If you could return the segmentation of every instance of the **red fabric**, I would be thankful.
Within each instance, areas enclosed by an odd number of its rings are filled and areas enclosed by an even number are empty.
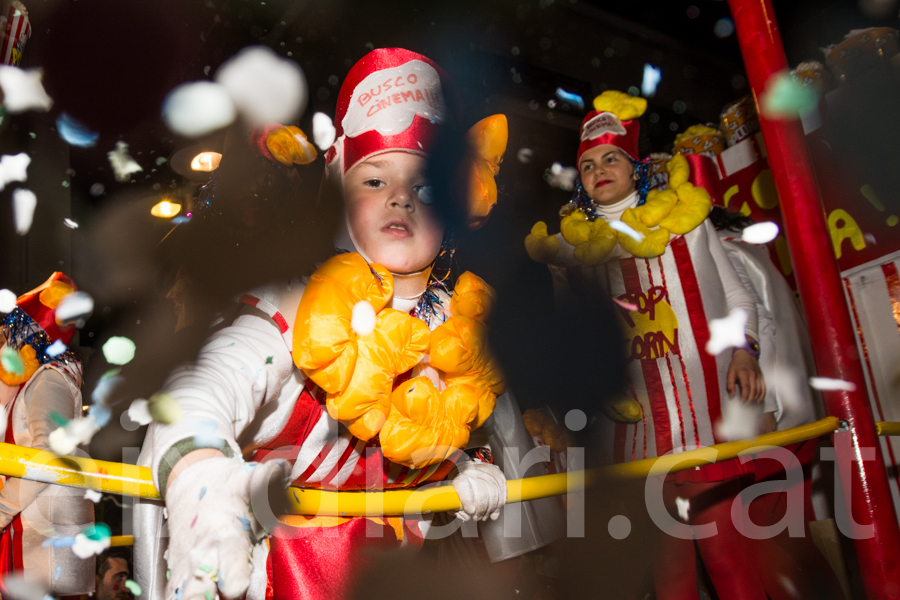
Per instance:
[[[367,554],[373,549],[389,549],[398,547],[395,531],[389,526],[376,523],[365,518],[354,518],[335,527],[312,527],[298,531],[302,537],[290,540],[285,532],[288,526],[277,527],[271,540],[271,579],[273,600],[330,600],[346,597],[351,590],[355,580],[364,569],[369,561]]]
[[[706,156],[698,154],[689,154],[684,156],[687,161],[690,168],[689,181],[698,187],[704,188],[711,196],[714,204],[724,207],[722,192],[720,188],[719,172],[716,163],[710,158]]]
[[[48,335],[53,340],[61,340],[64,344],[68,345],[76,330],[75,326],[60,327],[56,322],[56,310],[42,304],[39,297],[41,292],[57,280],[77,290],[75,283],[67,276],[61,272],[54,272],[42,285],[24,294],[17,299],[17,306],[36,322]]]
[[[432,146],[437,136],[439,125],[416,115],[410,127],[401,133],[393,136],[383,136],[376,131],[368,131],[353,138],[345,138],[344,143],[343,167],[345,173],[357,163],[374,154],[391,150],[402,150],[424,155]]]
[[[23,563],[22,530],[21,518],[18,514],[3,531],[0,537],[0,583],[9,574],[15,572],[21,572],[25,569]],[[21,385],[8,409],[7,426],[4,441],[8,444],[15,444],[12,422],[14,408]],[[6,597],[7,593],[4,587],[0,584],[0,595]]]
[[[579,146],[576,161],[576,166],[585,151],[601,145],[611,145],[620,149],[633,160],[639,160],[638,144],[640,125],[638,120],[621,121],[611,113],[604,113],[597,111],[591,111],[584,118],[581,125],[581,142]],[[624,128],[626,132],[622,134],[612,132],[603,134],[591,139],[585,139],[589,133],[585,129],[591,121],[602,115],[608,115]]]
[[[276,454],[268,460],[276,458],[292,461],[296,458],[297,450],[296,446],[306,439],[322,415],[322,406],[313,396],[309,390],[304,388],[296,402],[288,422],[279,434],[274,439],[255,451],[253,461],[261,461],[274,452]]]

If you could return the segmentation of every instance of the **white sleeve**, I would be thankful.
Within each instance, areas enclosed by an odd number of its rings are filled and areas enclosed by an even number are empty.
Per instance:
[[[726,254],[724,246],[711,222],[708,218],[703,225],[707,228],[709,251],[716,265],[721,282],[725,292],[726,302],[729,312],[738,309],[742,310],[747,314],[746,335],[758,340],[759,334],[756,305],[750,292],[745,288]]]
[[[231,325],[214,333],[203,346],[193,364],[182,366],[175,370],[166,381],[163,390],[178,402],[183,416],[179,421],[170,425],[153,424],[147,436],[153,446],[152,468],[154,483],[160,491],[160,470],[167,474],[179,457],[165,456],[177,443],[199,436],[221,438],[227,445],[223,451],[241,455],[241,449],[236,440],[242,430],[250,423],[259,407],[279,394],[282,383],[292,374],[293,364],[291,354],[279,328],[272,319],[257,309],[248,307]],[[169,464],[160,466],[164,456]]]

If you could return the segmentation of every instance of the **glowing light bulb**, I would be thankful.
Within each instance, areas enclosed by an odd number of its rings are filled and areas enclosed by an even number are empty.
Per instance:
[[[218,168],[222,155],[217,152],[212,152],[206,151],[198,154],[191,160],[191,169],[195,171],[210,172]]]
[[[179,204],[171,202],[167,200],[163,200],[155,205],[151,209],[151,215],[161,218],[171,218],[178,214],[181,210],[182,206]]]

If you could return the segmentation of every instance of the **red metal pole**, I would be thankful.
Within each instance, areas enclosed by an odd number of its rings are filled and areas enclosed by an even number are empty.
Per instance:
[[[850,422],[852,445],[837,445],[837,460],[852,461],[851,502],[853,517],[858,524],[874,526],[874,537],[853,540],[867,599],[900,599],[900,534],[873,417],[867,396],[864,377],[836,260],[802,127],[799,120],[769,120],[759,115],[770,166],[781,203],[785,232],[794,261],[794,272],[807,319],[816,365],[820,376],[854,382],[857,388],[854,392],[836,391],[823,393],[827,413]],[[770,78],[788,67],[771,0],[729,0],[750,85],[756,98],[766,89]],[[875,461],[855,461],[861,448],[875,448]]]

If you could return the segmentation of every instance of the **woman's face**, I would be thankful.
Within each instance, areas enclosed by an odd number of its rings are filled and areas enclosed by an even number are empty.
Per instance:
[[[428,204],[427,185],[424,174],[426,161],[422,156],[398,151],[376,155],[356,165],[345,175],[344,184],[348,223],[355,242],[363,253],[371,260],[398,274],[417,272],[429,266],[437,256],[441,247],[444,228],[434,208]]]
[[[599,205],[606,206],[614,204],[624,199],[635,191],[636,174],[630,159],[620,150],[616,147],[611,145],[600,145],[588,150],[582,155],[579,165],[579,171],[584,189],[590,198]]]

